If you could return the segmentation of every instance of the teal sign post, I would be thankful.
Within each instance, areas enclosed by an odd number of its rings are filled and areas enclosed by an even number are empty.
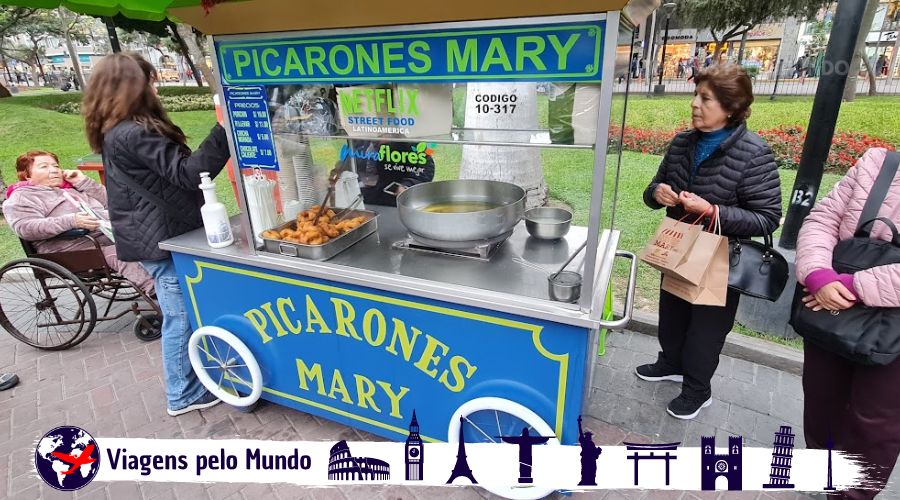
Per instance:
[[[600,81],[602,74],[603,35],[606,25],[604,20],[582,22],[517,26],[494,28],[464,28],[444,30],[422,30],[399,33],[317,36],[259,40],[226,40],[215,43],[224,84],[229,85],[251,85],[321,83],[435,82],[502,81]]]

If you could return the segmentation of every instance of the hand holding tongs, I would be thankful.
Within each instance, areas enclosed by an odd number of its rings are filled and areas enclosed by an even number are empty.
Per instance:
[[[314,226],[318,221],[318,220],[328,207],[328,201],[334,197],[337,179],[339,179],[343,169],[337,167],[331,171],[328,180],[329,186],[324,199],[318,210],[316,215],[312,222]]]

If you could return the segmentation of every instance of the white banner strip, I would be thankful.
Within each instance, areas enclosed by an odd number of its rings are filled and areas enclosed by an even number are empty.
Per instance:
[[[186,440],[99,438],[97,443],[101,456],[97,481],[123,481],[289,483],[313,486],[334,486],[344,484],[364,484],[445,485],[456,470],[455,485],[468,485],[466,465],[479,485],[496,492],[508,488],[515,490],[656,489],[703,490],[703,476],[711,474],[716,490],[732,489],[761,490],[773,481],[772,476],[784,477],[787,470],[790,484],[798,491],[823,491],[828,484],[830,454],[831,484],[839,490],[864,483],[863,467],[858,461],[837,451],[793,449],[789,468],[773,467],[772,449],[743,447],[730,455],[727,448],[719,448],[706,461],[699,447],[679,447],[673,450],[651,449],[630,450],[623,446],[605,446],[596,462],[596,486],[578,486],[582,479],[581,448],[577,446],[539,445],[531,447],[531,468],[520,468],[520,460],[527,462],[527,454],[520,455],[520,446],[509,444],[466,444],[464,461],[458,458],[458,444],[423,444],[421,451],[409,454],[404,443],[388,442],[295,442],[240,440]],[[407,480],[408,465],[412,474],[421,473],[421,480]],[[784,467],[786,460],[778,457],[775,463]],[[637,485],[635,481],[635,454],[637,454]],[[591,460],[585,459],[588,474]],[[666,463],[669,469],[666,483]]]

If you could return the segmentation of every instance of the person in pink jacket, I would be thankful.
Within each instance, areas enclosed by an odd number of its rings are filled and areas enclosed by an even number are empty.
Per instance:
[[[7,187],[7,198],[3,205],[3,213],[13,231],[20,238],[33,243],[39,253],[51,253],[95,248],[93,243],[85,238],[53,239],[60,234],[73,229],[86,229],[100,241],[105,260],[110,267],[132,283],[150,295],[154,295],[154,281],[139,263],[123,262],[117,259],[114,244],[98,231],[100,221],[82,212],[78,204],[84,203],[101,216],[106,216],[107,195],[105,187],[95,182],[77,170],[60,170],[56,154],[43,151],[31,151],[20,156],[16,162],[17,174],[20,181]]]
[[[869,475],[871,489],[846,491],[843,498],[872,499],[885,485],[900,453],[900,359],[886,366],[869,366],[856,363],[806,342],[804,349],[804,430],[808,448],[825,448],[829,440],[833,440],[835,448],[862,455],[874,467]],[[878,307],[900,307],[900,264],[881,266],[850,274],[839,274],[831,268],[833,250],[839,241],[853,237],[864,205],[888,153],[883,149],[870,149],[824,199],[818,202],[806,219],[799,233],[796,256],[796,275],[808,293],[803,299],[805,306],[818,310],[841,311],[858,303]],[[888,218],[900,226],[900,173],[894,179],[878,215]],[[876,223],[871,237],[889,241],[891,232],[882,224]]]

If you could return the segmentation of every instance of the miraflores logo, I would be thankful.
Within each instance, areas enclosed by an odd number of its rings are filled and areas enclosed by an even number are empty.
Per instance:
[[[83,429],[72,426],[60,426],[46,433],[39,442],[35,450],[35,469],[43,480],[52,488],[63,491],[73,491],[83,488],[92,481],[99,471],[100,461],[100,451],[93,437]]]
[[[435,144],[426,144],[424,141],[417,144],[411,145],[409,150],[395,149],[390,144],[383,144],[376,150],[370,150],[367,148],[358,148],[355,150],[348,145],[343,145],[340,154],[341,161],[351,158],[366,160],[378,161],[386,163],[412,165],[425,165],[434,152]]]

